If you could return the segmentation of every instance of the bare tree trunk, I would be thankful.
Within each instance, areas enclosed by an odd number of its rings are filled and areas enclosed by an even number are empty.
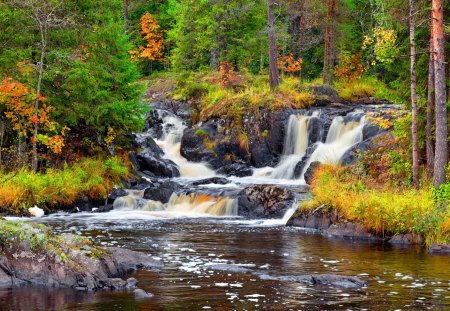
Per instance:
[[[39,124],[38,119],[39,121],[39,103],[43,73],[43,66],[46,51],[47,35],[47,23],[46,21],[42,23],[40,21],[39,25],[41,37],[41,53],[40,62],[38,67],[39,71],[36,94],[35,107],[35,117],[36,119],[34,125],[34,131],[32,145],[32,170],[36,172],[38,167],[37,146],[37,139]]]
[[[274,9],[275,1],[273,0],[267,0],[268,29],[269,51],[269,78],[270,86],[272,89],[278,86],[280,82],[278,72],[277,53],[278,54],[276,42],[276,38],[275,19]]]
[[[410,82],[411,98],[412,120],[412,125],[411,129],[412,133],[412,151],[413,181],[413,185],[415,189],[419,189],[419,153],[417,127],[417,97],[416,84],[417,86],[416,77],[416,56],[415,33],[415,23],[414,19],[415,11],[415,7],[414,0],[409,0],[409,11],[410,33]]]
[[[6,131],[5,126],[6,128],[5,122],[1,121],[0,121],[0,166],[2,166],[3,157],[1,156],[3,155],[2,153],[4,141],[5,129]]]
[[[435,107],[436,129],[436,147],[435,152],[434,175],[433,183],[435,188],[437,188],[446,182],[445,170],[448,160],[447,121],[446,93],[445,76],[445,59],[444,36],[444,29],[443,4],[442,0],[432,0],[432,4],[433,16],[432,20],[433,26],[433,49],[434,53],[435,89]]]
[[[327,13],[325,35],[325,44],[324,57],[323,80],[324,84],[333,84],[334,78],[333,70],[335,59],[335,26],[336,4],[336,0],[327,0]]]
[[[433,137],[434,107],[434,55],[433,46],[432,31],[430,31],[430,45],[429,66],[427,92],[427,106],[426,129],[426,146],[427,168],[427,175],[430,180],[432,179],[434,167],[434,141]]]

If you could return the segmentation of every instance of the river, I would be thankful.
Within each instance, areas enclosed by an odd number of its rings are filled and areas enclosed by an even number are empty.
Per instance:
[[[443,310],[450,310],[450,268],[450,258],[445,256],[433,256],[418,248],[392,246],[359,241],[333,239],[302,230],[280,226],[270,226],[268,221],[245,220],[240,218],[188,218],[184,217],[170,218],[123,219],[119,213],[113,211],[106,214],[59,214],[37,220],[54,228],[55,232],[62,233],[68,232],[90,237],[101,245],[123,247],[144,252],[165,263],[165,268],[160,272],[141,271],[135,275],[139,282],[139,287],[153,294],[153,299],[135,300],[131,293],[100,291],[91,293],[52,289],[22,288],[0,292],[0,305],[2,310],[227,310]],[[309,273],[329,273],[356,276],[369,282],[369,287],[356,290],[326,286],[315,286],[298,283],[282,277]],[[275,280],[265,280],[267,275],[273,276]],[[217,265],[224,267],[217,271]]]

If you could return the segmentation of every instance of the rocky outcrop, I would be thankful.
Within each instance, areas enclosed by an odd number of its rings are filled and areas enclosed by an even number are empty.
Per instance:
[[[450,255],[450,244],[433,244],[429,247],[428,251],[430,254],[443,255]]]
[[[252,168],[248,167],[247,165],[239,163],[235,163],[223,166],[216,171],[216,173],[220,175],[230,176],[243,177],[250,176],[254,173],[253,172]]]
[[[144,194],[144,199],[156,201],[160,201],[162,203],[167,203],[172,195],[172,194],[178,192],[183,188],[179,184],[170,180],[166,180],[161,182],[153,182],[149,187],[145,189]]]
[[[336,211],[331,211],[327,209],[323,205],[310,212],[302,211],[297,211],[288,221],[286,225],[308,229],[316,230],[320,233],[327,236],[348,239],[353,239],[377,241],[381,241],[385,239],[376,235],[375,235],[360,224],[345,221],[344,219],[340,219]]]
[[[3,245],[0,257],[0,288],[9,288],[26,285],[32,285],[61,288],[71,288],[82,291],[90,291],[100,289],[128,289],[132,290],[136,288],[136,282],[132,278],[127,281],[121,278],[142,268],[156,270],[161,269],[164,264],[151,258],[146,254],[120,248],[109,248],[101,249],[85,243],[86,241],[75,236],[66,235],[61,237],[64,242],[58,244],[58,248],[53,249],[57,244],[49,244],[48,247],[37,250],[30,241],[23,240],[18,243],[9,246]],[[35,234],[43,234],[37,230]]]
[[[316,170],[321,164],[320,162],[316,161],[314,163],[313,161],[305,172],[304,175],[304,179],[307,184],[310,185],[313,179],[314,174]]]
[[[409,234],[397,234],[392,237],[388,240],[389,243],[397,245],[408,245],[423,244],[424,242],[423,238],[420,235],[408,233]]]
[[[139,170],[150,176],[165,177],[179,177],[180,173],[176,164],[172,161],[155,155],[153,151],[149,149],[136,153],[135,158],[135,163],[138,169]]]
[[[276,217],[282,217],[284,213],[292,204],[293,194],[289,189],[271,185],[253,185],[247,187],[241,191],[238,200],[238,215],[253,218]]]

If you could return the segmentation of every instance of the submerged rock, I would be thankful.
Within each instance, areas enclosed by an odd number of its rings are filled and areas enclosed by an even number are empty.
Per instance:
[[[222,184],[222,185],[230,183],[231,182],[227,179],[222,177],[210,177],[212,178],[208,178],[199,180],[192,182],[192,185],[195,186],[203,185],[208,184]]]
[[[272,280],[288,282],[296,282],[313,285],[329,285],[337,287],[348,288],[353,289],[366,287],[368,286],[368,282],[359,278],[351,276],[347,276],[332,274],[291,275],[292,276],[274,276],[263,274],[258,277],[263,280]]]
[[[247,187],[243,190],[242,190],[238,199],[238,213],[240,216],[244,216],[252,218],[271,217],[282,217],[287,208],[291,206],[293,194],[289,189],[272,185],[253,185]]]
[[[429,248],[428,250],[430,254],[431,254],[450,255],[450,244],[432,244]]]
[[[153,294],[147,292],[141,289],[135,289],[133,292],[134,295],[136,299],[141,299],[152,298],[153,296]]]

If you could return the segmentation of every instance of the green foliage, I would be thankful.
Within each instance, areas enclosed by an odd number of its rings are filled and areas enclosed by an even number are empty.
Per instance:
[[[95,200],[104,199],[112,189],[114,185],[120,184],[121,180],[128,176],[128,167],[123,164],[123,159],[117,157],[113,157],[106,160],[96,159],[85,159],[70,166],[65,166],[62,170],[49,169],[44,173],[39,174],[31,172],[26,169],[1,175],[0,178],[0,205],[4,211],[15,213],[23,212],[23,210],[35,205],[50,209],[60,207],[60,205],[69,205],[75,202],[79,195],[85,195]]]

